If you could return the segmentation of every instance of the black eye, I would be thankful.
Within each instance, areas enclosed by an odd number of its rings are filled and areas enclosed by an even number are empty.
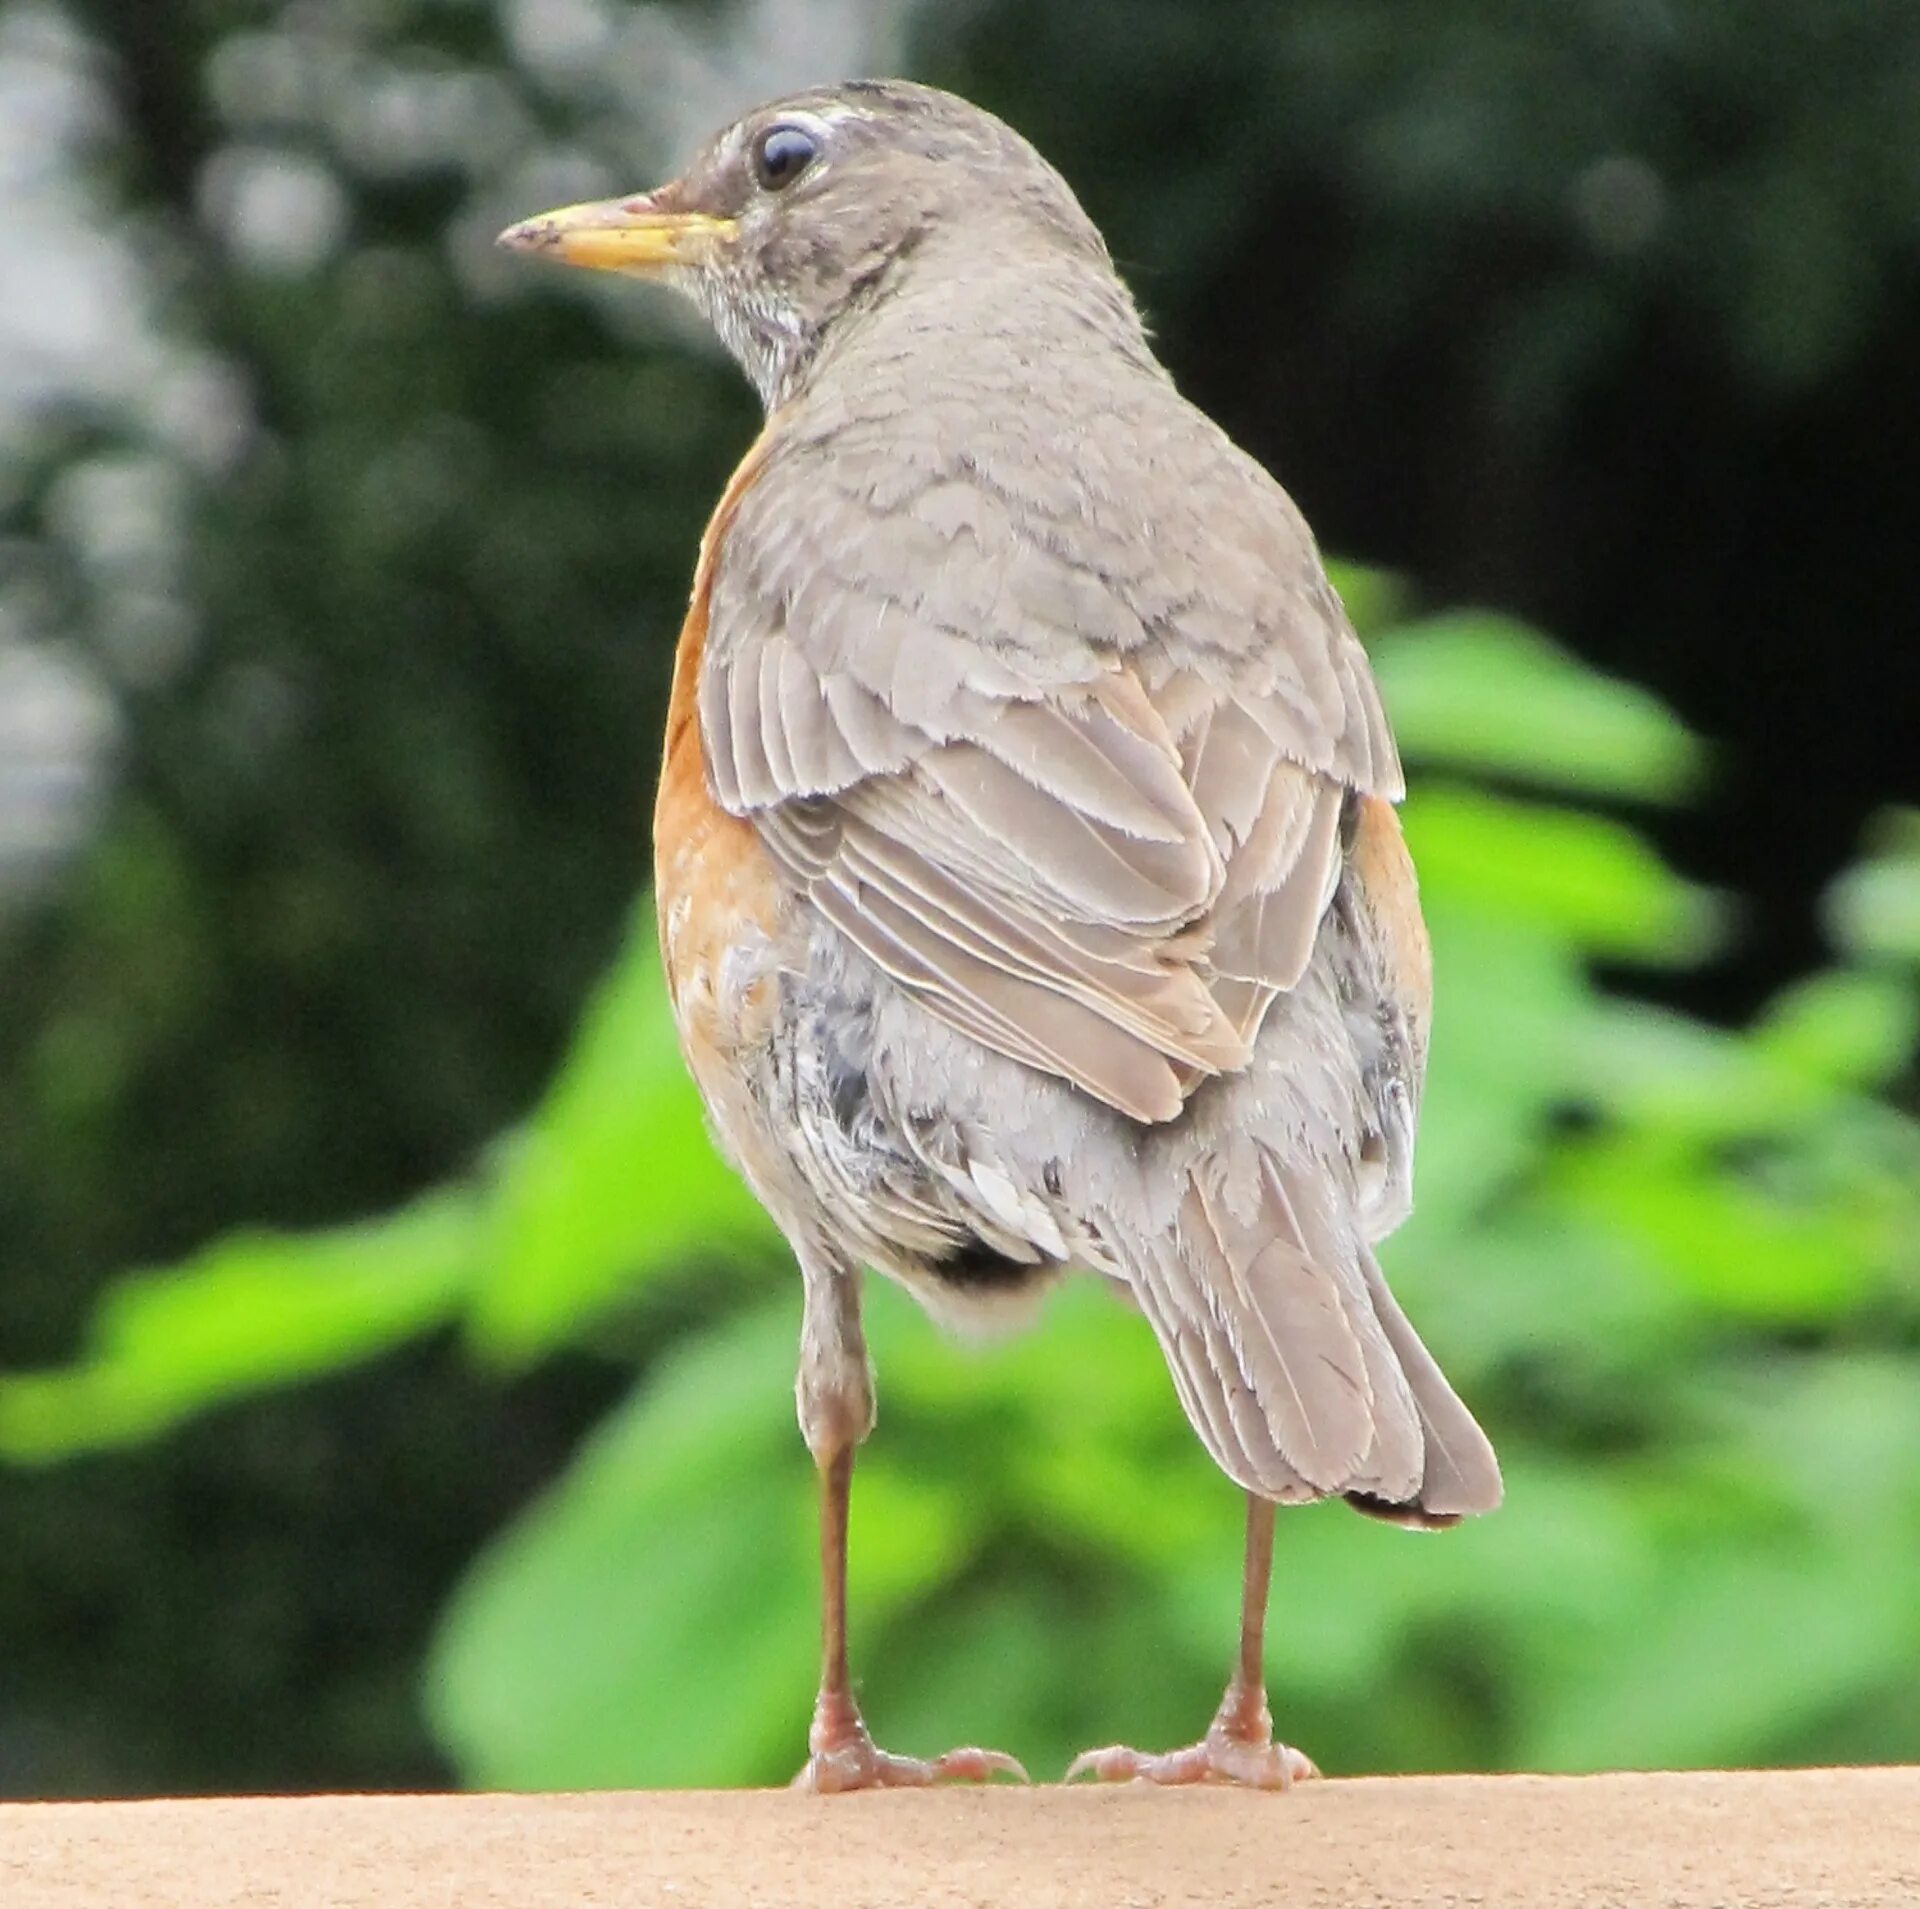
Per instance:
[[[801,175],[818,155],[819,143],[813,134],[795,125],[775,125],[761,137],[754,151],[754,170],[759,183],[765,190],[777,192],[785,188]]]

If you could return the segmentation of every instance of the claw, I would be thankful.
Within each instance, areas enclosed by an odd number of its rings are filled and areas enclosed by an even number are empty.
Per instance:
[[[1021,1762],[1010,1754],[972,1746],[952,1749],[933,1761],[933,1780],[986,1781],[996,1775],[1005,1775],[1023,1783],[1030,1782],[1029,1774]]]

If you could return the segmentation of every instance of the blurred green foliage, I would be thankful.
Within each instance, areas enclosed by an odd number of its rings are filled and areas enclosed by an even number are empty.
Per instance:
[[[1439,949],[1442,994],[1416,1219],[1390,1250],[1396,1283],[1508,1454],[1512,1501],[1477,1528],[1423,1542],[1324,1509],[1283,1520],[1272,1669],[1283,1726],[1336,1767],[1914,1756],[1917,1752],[1914,1039],[1920,837],[1911,801],[1911,709],[1891,692],[1920,603],[1915,199],[1920,52],[1908,4],[1287,0],[1034,0],[392,1],[350,5],[20,0],[0,11],[0,247],[110,261],[61,307],[83,345],[56,376],[4,357],[33,281],[0,312],[0,634],[88,685],[109,734],[80,852],[30,893],[0,866],[0,1792],[423,1783],[457,1771],[490,1782],[781,1776],[795,1763],[812,1661],[812,1493],[787,1401],[797,1292],[766,1225],[708,1153],[659,1003],[640,847],[666,663],[702,518],[753,427],[747,392],[658,302],[495,257],[491,233],[534,207],[654,181],[710,123],[796,77],[902,68],[981,97],[1057,159],[1110,236],[1184,385],[1288,481],[1327,540],[1417,578],[1424,601],[1503,606],[1417,617],[1383,569],[1345,573],[1418,780],[1409,816]],[[1237,1506],[1186,1434],[1139,1322],[1089,1290],[1008,1347],[953,1349],[885,1289],[873,1296],[884,1414],[856,1490],[855,1644],[878,1730],[903,1750],[998,1733],[1043,1768],[1083,1740],[1189,1737],[1215,1697],[1233,1616]],[[47,185],[39,227],[4,224]]]
[[[1670,796],[1698,771],[1696,743],[1653,700],[1596,676],[1509,619],[1455,615],[1370,633],[1415,782],[1407,813],[1442,980],[1416,1215],[1390,1251],[1396,1283],[1502,1445],[1512,1496],[1500,1515],[1432,1541],[1321,1508],[1282,1520],[1280,1616],[1269,1656],[1287,1726],[1342,1768],[1588,1767],[1785,1758],[1820,1740],[1885,1757],[1920,1748],[1920,1392],[1911,1361],[1862,1349],[1920,1327],[1920,1125],[1875,1096],[1913,1048],[1920,974],[1900,960],[1920,880],[1911,816],[1835,891],[1842,955],[1734,1033],[1608,996],[1589,977],[1594,960],[1694,961],[1712,944],[1725,910],[1672,875],[1628,823],[1556,803]],[[470,1780],[519,1787],[775,1780],[794,1762],[814,1671],[813,1497],[789,1402],[797,1294],[749,1197],[712,1157],[675,1050],[644,909],[542,1106],[466,1179],[379,1221],[310,1237],[245,1236],[110,1292],[78,1369],[0,1378],[0,1453],[40,1461],[152,1431],[245,1389],[282,1385],[453,1318],[483,1360],[531,1361],[619,1316],[646,1329],[647,1372],[562,1478],[477,1561],[442,1621],[424,1686],[435,1730]],[[947,1346],[890,1290],[872,1303],[883,1421],[857,1472],[855,1639],[879,1728],[915,1748],[961,1736],[1008,1742],[1043,1769],[1105,1735],[1171,1742],[1195,1729],[1224,1664],[1238,1565],[1238,1503],[1184,1427],[1149,1333],[1093,1289],[1063,1295],[1031,1338],[982,1350]],[[1356,605],[1386,594],[1358,576]]]

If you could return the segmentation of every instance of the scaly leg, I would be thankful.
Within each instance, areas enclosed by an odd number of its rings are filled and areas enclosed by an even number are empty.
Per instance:
[[[1067,1772],[1067,1781],[1087,1772],[1104,1781],[1144,1780],[1165,1786],[1216,1781],[1264,1789],[1287,1789],[1297,1780],[1318,1775],[1315,1765],[1300,1752],[1273,1740],[1263,1667],[1264,1632],[1270,1586],[1274,1513],[1273,1503],[1249,1494],[1239,1657],[1207,1736],[1193,1746],[1153,1756],[1117,1744],[1078,1755]]]
[[[846,1597],[848,1511],[855,1450],[874,1422],[871,1372],[859,1318],[859,1292],[854,1276],[838,1268],[815,1269],[802,1263],[807,1283],[800,1370],[796,1391],[800,1423],[821,1476],[822,1670],[809,1736],[810,1757],[792,1787],[824,1794],[878,1787],[922,1786],[943,1780],[983,1780],[997,1772],[1027,1779],[1023,1767],[1010,1756],[973,1747],[952,1750],[931,1761],[890,1755],[873,1744],[851,1690],[846,1643]]]

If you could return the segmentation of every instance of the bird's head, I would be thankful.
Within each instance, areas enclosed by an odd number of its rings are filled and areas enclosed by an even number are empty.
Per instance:
[[[521,222],[500,235],[501,245],[576,265],[662,281],[694,299],[771,406],[799,386],[825,339],[924,254],[944,252],[955,237],[982,247],[982,263],[1031,248],[1037,258],[1071,258],[1110,274],[1105,244],[1063,180],[1031,146],[997,118],[951,95],[903,81],[860,81],[792,96],[752,111],[711,139],[679,179],[635,196],[565,207]]]

